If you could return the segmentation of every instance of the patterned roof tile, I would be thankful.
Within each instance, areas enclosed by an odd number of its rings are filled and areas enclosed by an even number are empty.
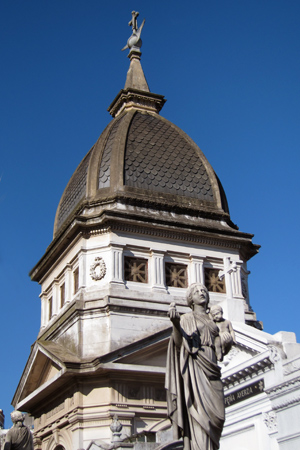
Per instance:
[[[122,118],[116,122],[112,128],[104,149],[100,167],[98,184],[98,188],[104,188],[110,186],[110,172],[111,154],[114,141],[116,135],[120,125],[124,119]]]
[[[205,167],[195,149],[182,137],[178,131],[162,120],[149,114],[144,114],[137,112],[133,118],[128,133],[124,166],[124,172],[125,184],[132,187],[139,187],[145,189],[186,196],[213,201],[213,190]]]
[[[92,151],[94,147],[94,145],[81,162],[74,173],[62,196],[59,206],[56,229],[58,229],[72,212],[80,202],[85,196],[86,192],[86,187],[88,167]]]

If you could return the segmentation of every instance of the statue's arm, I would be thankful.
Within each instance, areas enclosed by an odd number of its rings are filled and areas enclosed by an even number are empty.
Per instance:
[[[215,349],[216,357],[218,361],[222,361],[223,359],[223,354],[222,350],[221,339],[219,335],[215,337]]]
[[[231,321],[228,320],[229,324],[228,322],[228,328],[234,344],[237,344],[235,336],[235,332],[234,332]]]
[[[180,329],[180,316],[176,309],[176,305],[174,302],[170,304],[170,309],[169,307],[168,315],[173,325],[173,336],[174,342],[177,348],[180,348],[181,346],[182,341],[182,337]]]

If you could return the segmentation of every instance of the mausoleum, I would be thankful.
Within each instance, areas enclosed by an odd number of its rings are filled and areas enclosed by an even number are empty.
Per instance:
[[[167,347],[172,327],[167,312],[171,302],[175,302],[180,313],[188,310],[185,300],[186,289],[192,282],[201,282],[209,289],[211,305],[221,304],[225,317],[233,323],[237,343],[222,363],[222,376],[225,392],[226,420],[221,441],[221,450],[275,450],[298,449],[300,444],[300,348],[293,333],[281,332],[271,335],[263,331],[249,301],[247,261],[258,253],[259,246],[252,242],[253,235],[241,231],[231,220],[224,190],[214,170],[196,143],[178,127],[159,114],[165,102],[164,96],[151,93],[141,65],[140,36],[135,17],[135,27],[128,43],[130,63],[125,84],[108,108],[112,119],[95,144],[83,158],[63,192],[55,217],[53,239],[42,258],[31,271],[31,279],[41,285],[41,327],[13,399],[14,408],[30,413],[34,418],[34,444],[36,450],[68,450],[109,448],[113,445],[125,448],[144,444],[153,449],[172,441],[171,425],[168,419],[164,383]]]

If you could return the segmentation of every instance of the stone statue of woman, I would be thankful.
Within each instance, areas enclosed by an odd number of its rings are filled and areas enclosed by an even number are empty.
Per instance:
[[[24,415],[19,411],[16,410],[11,413],[11,419],[13,423],[13,427],[7,432],[4,450],[34,450],[32,434],[28,427],[23,424],[24,420]]]
[[[217,363],[217,359],[222,360],[222,353],[218,328],[208,313],[209,294],[205,286],[199,283],[193,283],[187,291],[187,302],[193,311],[179,316],[174,303],[170,305],[169,316],[173,324],[173,331],[169,344],[167,360],[166,382],[168,409],[168,414],[176,431],[178,440],[182,435],[184,441],[184,450],[218,450],[225,417],[224,400],[220,369]]]

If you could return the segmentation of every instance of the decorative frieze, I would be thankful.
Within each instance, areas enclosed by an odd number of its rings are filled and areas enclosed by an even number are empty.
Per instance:
[[[64,410],[64,402],[63,402],[57,406],[47,413],[46,414],[46,419],[49,419],[50,418],[59,412],[63,410]]]
[[[157,227],[145,227],[132,224],[123,223],[117,222],[111,222],[109,225],[111,231],[119,231],[123,232],[136,234],[147,235],[151,237],[156,237],[166,239],[170,239],[178,241],[183,241],[193,243],[202,244],[210,246],[215,246],[225,248],[236,249],[240,249],[242,244],[233,239],[220,239],[208,236],[207,237],[202,234],[194,234],[190,232],[178,232],[174,230],[166,229],[161,229]],[[93,230],[90,234],[102,234],[102,230],[100,229],[98,230]]]
[[[280,384],[278,384],[274,387],[267,389],[266,390],[267,393],[273,397],[273,396],[277,396],[281,394],[286,394],[286,393],[295,391],[299,389],[300,391],[300,377],[298,377]]]
[[[295,396],[289,397],[287,399],[283,400],[280,402],[274,402],[273,407],[274,410],[277,411],[281,409],[283,409],[296,404],[300,404],[300,395]]]
[[[284,366],[283,372],[285,376],[289,375],[299,370],[300,370],[300,358],[289,363]]]

